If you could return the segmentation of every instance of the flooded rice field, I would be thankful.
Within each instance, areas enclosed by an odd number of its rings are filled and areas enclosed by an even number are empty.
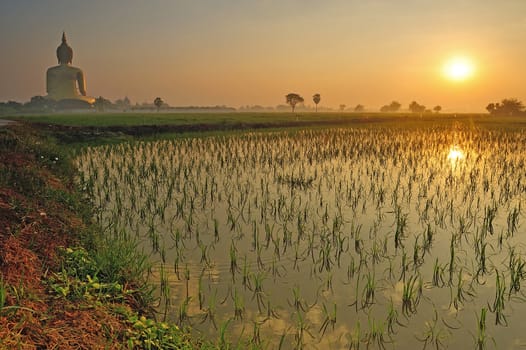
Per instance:
[[[151,278],[158,287],[160,319],[165,317],[212,339],[224,339],[242,348],[257,347],[272,349],[445,348],[518,348],[526,345],[522,323],[525,319],[526,237],[522,207],[526,197],[526,135],[522,132],[457,127],[394,129],[377,127],[257,133],[114,145],[86,149],[77,159],[81,182],[96,207],[96,218],[108,234],[127,234],[152,258]]]

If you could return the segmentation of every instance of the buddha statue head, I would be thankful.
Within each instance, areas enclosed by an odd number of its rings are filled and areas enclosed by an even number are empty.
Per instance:
[[[60,64],[71,64],[72,62],[73,55],[73,51],[71,47],[67,44],[65,32],[63,32],[61,45],[57,48],[56,52],[59,65]]]

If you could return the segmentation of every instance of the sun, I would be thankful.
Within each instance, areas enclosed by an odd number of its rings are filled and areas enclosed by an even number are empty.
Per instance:
[[[446,78],[453,81],[464,81],[472,77],[474,73],[474,66],[473,62],[469,59],[465,57],[454,57],[447,61],[444,65],[443,72]]]

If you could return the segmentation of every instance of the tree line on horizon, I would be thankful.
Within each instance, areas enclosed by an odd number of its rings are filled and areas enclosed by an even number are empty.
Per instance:
[[[515,116],[526,115],[526,108],[522,102],[515,98],[506,98],[496,103],[490,103],[486,106],[486,110],[492,115],[503,116]],[[425,105],[422,105],[415,101],[412,101],[408,106],[408,111],[421,114],[426,113],[426,114],[434,112],[439,114],[442,110],[442,106],[438,105],[434,106],[432,109],[428,109]],[[294,113],[297,104],[304,102],[304,98],[300,95],[296,93],[290,93],[285,96],[285,100]],[[388,113],[395,113],[401,111],[402,104],[396,100],[388,104],[381,107],[379,112]],[[317,93],[313,95],[313,101],[316,107],[315,111],[317,112],[319,102],[321,101],[321,95]],[[366,109],[363,105],[359,104],[350,111],[358,112],[362,112]],[[345,111],[347,106],[344,104],[340,104],[338,109],[342,112]]]
[[[100,112],[109,111],[120,111],[124,112],[131,111],[164,110],[168,111],[173,110],[211,110],[234,111],[237,109],[225,105],[205,106],[181,106],[173,107],[166,103],[161,97],[157,97],[151,102],[136,102],[134,105],[127,96],[113,101],[103,97],[99,96],[91,106],[83,101],[77,104],[72,100],[67,100],[58,102],[43,96],[34,96],[27,102],[23,103],[11,100],[4,102],[0,102],[0,113],[30,112],[28,113],[51,112],[66,109],[83,109],[90,108]]]
[[[413,100],[408,106],[408,110],[414,113],[430,113],[433,111],[439,113],[443,108],[439,105],[435,106],[432,111],[425,106],[420,104]],[[292,108],[293,113],[297,104],[304,102],[304,98],[300,95],[296,93],[290,93],[285,96],[286,103]],[[390,104],[382,106],[380,112],[388,113],[386,112],[394,113],[399,112],[402,106],[398,101],[392,101]],[[312,97],[316,107],[315,111],[317,112],[318,105],[321,100],[321,96],[318,92]],[[362,112],[366,109],[362,104],[358,104],[351,110],[355,112]],[[342,112],[345,111],[347,106],[344,104],[340,104],[338,109]]]
[[[156,97],[151,103],[145,102],[132,104],[128,97],[118,99],[113,102],[101,96],[97,98],[93,106],[98,111],[116,111],[143,110],[200,110],[204,109],[209,110],[234,111],[286,111],[289,107],[294,113],[297,107],[306,112],[313,111],[317,113],[319,109],[325,112],[332,112],[334,109],[327,107],[318,108],[322,98],[320,93],[315,93],[312,97],[315,107],[307,106],[304,104],[305,100],[299,93],[290,93],[285,96],[285,105],[278,105],[274,107],[266,107],[258,105],[248,106],[240,106],[238,109],[224,105],[208,106],[195,106],[173,107],[169,105],[160,97]],[[50,112],[61,109],[60,104],[55,101],[46,98],[42,96],[33,96],[28,102],[22,103],[15,101],[0,102],[0,113],[27,112]],[[485,107],[489,114],[497,116],[517,116],[526,115],[526,108],[522,102],[516,98],[505,98],[498,102],[492,102]],[[434,112],[439,114],[443,108],[438,104],[431,109],[413,100],[408,106],[407,110],[413,113],[425,114]],[[396,113],[402,111],[402,104],[394,99],[392,102],[381,107],[379,111],[385,113]],[[347,108],[347,104],[340,104],[338,109],[341,113],[345,111],[352,112],[363,112],[366,110],[364,105],[358,103],[356,106]]]

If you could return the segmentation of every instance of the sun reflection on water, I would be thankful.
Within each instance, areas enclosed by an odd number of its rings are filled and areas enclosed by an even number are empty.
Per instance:
[[[465,153],[462,149],[457,146],[452,146],[449,151],[447,158],[453,165],[462,160],[465,158]]]

